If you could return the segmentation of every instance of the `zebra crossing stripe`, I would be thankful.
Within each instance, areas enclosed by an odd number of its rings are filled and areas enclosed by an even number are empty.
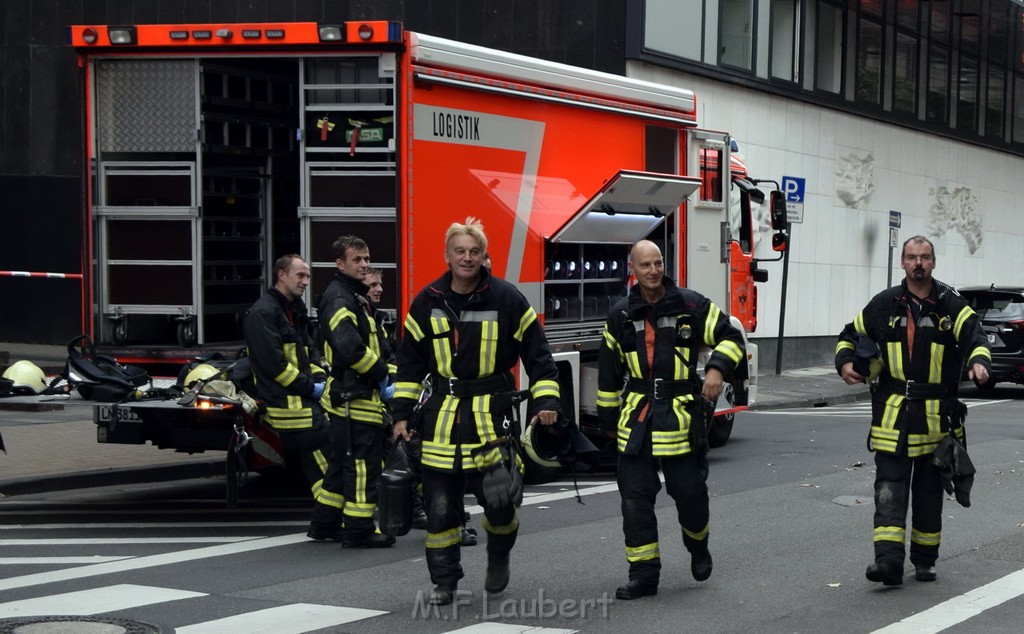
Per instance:
[[[48,565],[59,564],[91,564],[122,560],[134,557],[133,555],[115,556],[103,556],[96,555],[92,556],[44,557],[46,556],[34,557],[0,557],[0,565],[37,565],[44,564]]]
[[[180,564],[190,561],[294,544],[310,541],[305,532],[242,542],[217,545],[140,557],[126,560],[109,562],[39,573],[24,575],[0,580],[0,591],[97,576],[147,568],[156,566]]]
[[[265,609],[176,628],[176,634],[222,634],[226,632],[245,632],[249,634],[299,634],[386,614],[388,612],[376,610],[301,603]]]
[[[224,543],[241,542],[259,539],[262,536],[219,536],[215,537],[199,536],[184,536],[182,537],[129,537],[95,538],[37,538],[15,539],[0,539],[0,546],[72,545],[125,544],[137,544]]]
[[[170,601],[206,596],[204,593],[129,584],[117,585],[2,603],[0,603],[0,618],[30,617],[56,615],[83,616],[92,615]]]
[[[871,634],[933,634],[952,627],[988,610],[1021,596],[1024,592],[1024,570],[1019,570],[973,590],[950,599],[881,629],[876,630]],[[980,624],[976,631],[985,631],[984,625]]]
[[[509,624],[493,622],[486,622],[455,630],[451,630],[443,634],[575,634],[578,630],[537,627],[525,625]]]

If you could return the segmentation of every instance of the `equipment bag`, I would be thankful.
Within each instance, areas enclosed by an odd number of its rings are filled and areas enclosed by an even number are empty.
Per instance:
[[[141,368],[119,364],[114,358],[96,353],[94,344],[88,335],[82,335],[68,342],[68,356],[64,370],[61,376],[68,384],[69,388],[77,391],[82,398],[102,402],[118,402],[126,400],[133,396],[138,388],[151,382],[147,372]]]

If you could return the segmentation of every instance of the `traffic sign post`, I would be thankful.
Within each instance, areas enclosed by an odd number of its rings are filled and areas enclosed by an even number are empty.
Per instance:
[[[786,201],[787,219],[789,223],[803,223],[804,208],[804,204]]]
[[[786,204],[787,219],[790,223],[803,221],[803,210],[805,194],[806,179],[799,177],[783,176],[780,187],[785,196]],[[776,375],[781,375],[782,356],[784,337],[785,314],[788,283],[789,255],[793,243],[789,243],[790,248],[786,249],[783,255],[783,275],[780,302],[780,312],[776,356]]]
[[[788,202],[803,203],[805,199],[805,193],[806,179],[801,177],[787,176],[782,176],[781,188]]]
[[[887,269],[887,287],[892,287],[893,258],[895,249],[899,246],[899,229],[901,225],[901,212],[890,209],[889,216],[889,263]]]

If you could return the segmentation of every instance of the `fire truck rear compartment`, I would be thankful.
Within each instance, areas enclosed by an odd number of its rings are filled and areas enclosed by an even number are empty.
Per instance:
[[[95,152],[94,209],[96,245],[96,334],[103,343],[174,347],[213,346],[241,341],[241,316],[271,282],[273,259],[285,253],[299,253],[304,233],[313,271],[313,298],[327,285],[333,269],[332,241],[344,232],[372,236],[375,262],[385,262],[385,307],[395,308],[397,251],[393,78],[381,77],[381,55],[313,58],[291,57],[116,58],[96,60],[95,69]]]

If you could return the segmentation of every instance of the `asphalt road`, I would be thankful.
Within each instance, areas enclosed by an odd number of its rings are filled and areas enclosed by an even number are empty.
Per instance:
[[[137,484],[20,496],[0,501],[0,632],[8,620],[77,613],[86,618],[149,624],[150,631],[205,632],[508,632],[621,632],[639,628],[652,632],[939,632],[1018,632],[1024,609],[1024,516],[1024,426],[1021,390],[995,391],[993,400],[970,400],[970,453],[979,469],[971,509],[946,501],[938,582],[918,583],[909,575],[902,586],[887,588],[865,581],[864,568],[870,562],[873,462],[865,447],[867,403],[739,414],[731,442],[711,453],[711,546],[715,561],[714,575],[704,583],[693,582],[670,500],[662,492],[658,511],[664,567],[658,595],[631,602],[611,601],[616,587],[626,580],[617,490],[608,476],[583,477],[579,483],[584,505],[574,499],[571,480],[530,488],[521,515],[522,528],[513,559],[512,584],[503,594],[485,599],[481,590],[486,557],[483,544],[462,550],[466,574],[458,604],[442,609],[426,609],[421,599],[431,587],[423,560],[422,533],[414,532],[388,550],[356,551],[306,540],[307,502],[295,490],[254,483],[236,510],[224,507],[222,482],[215,478],[156,484]]]

